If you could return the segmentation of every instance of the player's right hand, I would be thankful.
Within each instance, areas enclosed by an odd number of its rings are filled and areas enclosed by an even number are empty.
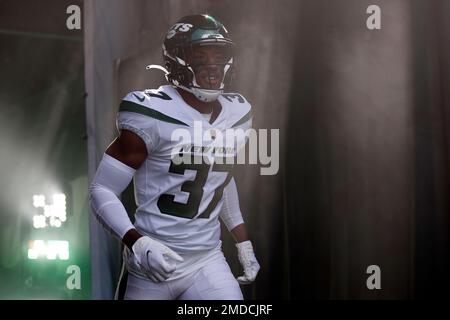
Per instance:
[[[155,240],[154,240],[147,236],[142,236],[132,246],[133,257],[143,273],[147,275],[151,280],[157,283],[166,280],[176,269],[176,262],[182,262],[184,259],[168,247]]]

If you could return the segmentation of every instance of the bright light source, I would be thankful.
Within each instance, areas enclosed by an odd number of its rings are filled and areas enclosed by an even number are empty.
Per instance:
[[[45,228],[47,225],[45,216],[41,215],[34,215],[33,218],[33,227],[37,229],[41,228]]]
[[[46,204],[45,197],[44,195],[33,195],[33,206],[37,208],[42,208],[44,214],[38,215],[33,217],[33,226],[36,228],[44,228],[48,226],[57,228],[61,227],[62,223],[67,220],[66,207],[66,196],[62,193],[52,195],[53,205]],[[47,224],[47,219],[49,220]]]
[[[45,253],[46,247],[45,242],[42,240],[35,240],[29,242],[28,257],[30,259],[37,259]]]
[[[37,208],[46,206],[45,205],[45,196],[43,195],[33,195],[33,206]]]
[[[69,245],[68,241],[48,241],[47,249],[47,256],[50,260],[49,256],[54,257],[58,256],[60,260],[68,260],[69,258]]]
[[[28,257],[29,259],[33,259],[45,258],[49,260],[57,260],[55,259],[64,260],[69,260],[69,241],[53,240],[46,241],[42,240],[35,240],[29,242]]]
[[[60,260],[68,260],[69,258],[69,245],[68,241],[55,241],[54,244],[55,248]]]
[[[45,217],[49,217],[52,216],[52,206],[48,205],[45,205],[44,208],[44,215]]]
[[[28,259],[34,260],[38,258],[38,256],[33,250],[29,249],[28,252]]]
[[[62,224],[60,220],[52,216],[51,218],[50,216],[50,226],[60,228]]]

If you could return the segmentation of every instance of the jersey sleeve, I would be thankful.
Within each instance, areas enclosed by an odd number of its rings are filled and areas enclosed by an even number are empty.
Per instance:
[[[240,224],[244,223],[244,222],[239,204],[239,198],[237,189],[236,184],[233,177],[228,184],[224,189],[223,196],[223,203],[219,215],[228,230],[230,231]]]
[[[145,115],[145,106],[139,103],[138,99],[142,93],[138,92],[131,92],[125,96],[121,102],[116,119],[116,125],[118,130],[127,130],[132,132],[139,136],[144,142],[147,148],[149,154],[154,152],[157,147],[159,139],[159,127],[158,122],[154,119]]]

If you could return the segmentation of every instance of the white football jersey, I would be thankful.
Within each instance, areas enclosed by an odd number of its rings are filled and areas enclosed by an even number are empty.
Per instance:
[[[228,164],[222,159],[235,157],[237,150],[245,144],[246,138],[239,137],[230,144],[230,140],[224,141],[227,129],[251,129],[252,117],[250,104],[240,94],[222,94],[218,100],[223,108],[212,124],[200,113],[184,101],[175,88],[170,85],[165,85],[156,90],[135,91],[128,94],[122,101],[117,118],[117,126],[119,130],[129,130],[140,136],[145,143],[148,151],[148,157],[141,167],[137,170],[134,179],[135,194],[138,207],[135,216],[135,225],[138,231],[159,241],[180,254],[194,253],[216,248],[220,241],[220,224],[218,218],[222,203],[223,190],[232,178],[232,164]]]

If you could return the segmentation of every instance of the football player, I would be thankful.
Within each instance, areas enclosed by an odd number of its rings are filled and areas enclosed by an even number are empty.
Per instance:
[[[239,285],[253,282],[260,268],[246,230],[240,209],[236,185],[232,175],[232,164],[223,160],[236,155],[239,143],[225,146],[218,137],[228,129],[250,129],[252,121],[251,105],[240,94],[223,93],[230,81],[233,64],[233,43],[222,23],[209,15],[193,15],[184,17],[169,29],[162,47],[168,85],[163,85],[156,90],[134,91],[125,96],[121,103],[117,117],[118,136],[107,149],[99,165],[89,189],[91,209],[98,219],[124,243],[124,266],[115,298],[136,299],[228,299],[239,300],[243,298]],[[235,280],[221,250],[219,216],[236,241],[237,252],[244,274]],[[134,177],[137,208],[133,226],[119,197]],[[173,139],[173,133],[179,130],[192,134],[200,127],[202,139],[185,140]],[[192,161],[173,161],[179,155]]]

